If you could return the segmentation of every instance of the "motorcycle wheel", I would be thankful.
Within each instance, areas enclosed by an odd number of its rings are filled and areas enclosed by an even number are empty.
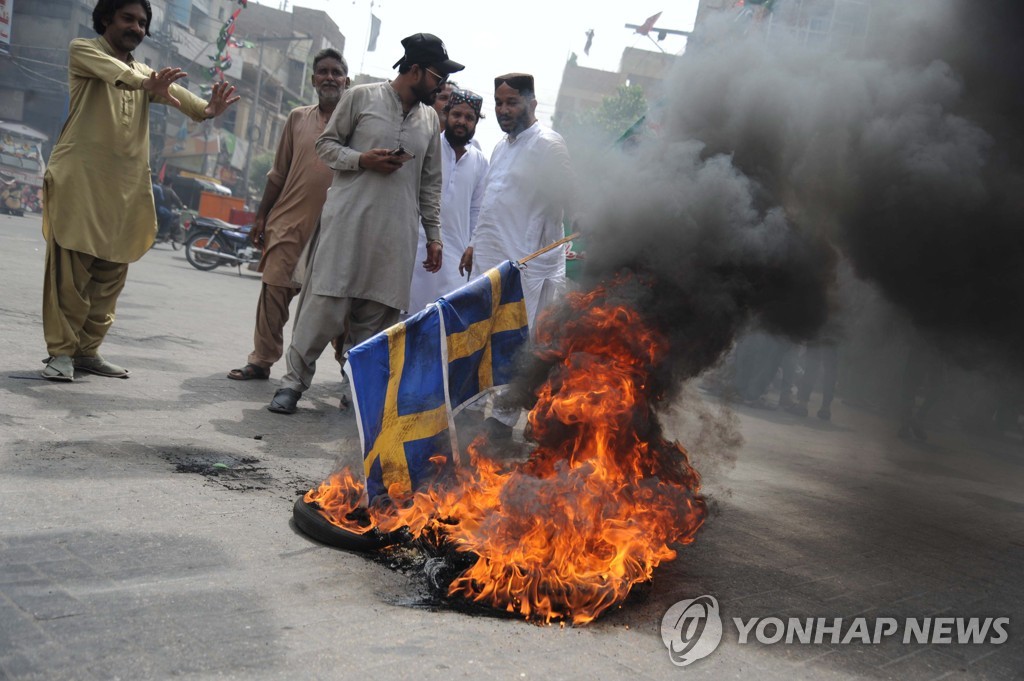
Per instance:
[[[185,244],[185,253],[187,261],[194,267],[202,271],[214,270],[222,262],[219,257],[203,253],[194,253],[193,248],[201,248],[209,250],[226,251],[228,250],[220,240],[209,233],[200,232],[191,236]]]

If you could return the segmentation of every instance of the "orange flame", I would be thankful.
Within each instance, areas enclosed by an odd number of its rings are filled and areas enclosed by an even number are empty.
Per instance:
[[[318,504],[325,519],[350,531],[393,530],[406,525],[415,537],[425,535],[479,559],[451,583],[448,594],[500,608],[540,623],[564,618],[582,625],[624,600],[634,585],[651,579],[654,567],[677,556],[670,544],[690,544],[706,517],[706,505],[699,493],[699,478],[681,445],[664,440],[656,421],[651,377],[668,351],[667,340],[627,306],[607,304],[607,290],[602,287],[586,294],[569,294],[568,303],[575,314],[570,322],[543,316],[538,327],[536,354],[552,366],[528,417],[530,437],[538,444],[526,462],[506,468],[484,454],[490,445],[481,436],[469,448],[471,464],[459,469],[452,484],[429,488],[383,506],[371,505],[368,515],[357,510],[363,491],[362,482],[343,470],[304,498]]]

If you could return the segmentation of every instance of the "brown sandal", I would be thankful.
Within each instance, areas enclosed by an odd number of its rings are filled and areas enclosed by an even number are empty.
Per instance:
[[[269,380],[270,370],[251,363],[250,363],[241,368],[231,370],[227,375],[228,378],[234,380]]]

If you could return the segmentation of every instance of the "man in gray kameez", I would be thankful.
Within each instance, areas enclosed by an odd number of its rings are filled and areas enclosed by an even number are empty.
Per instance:
[[[438,118],[431,105],[450,74],[465,68],[449,59],[442,40],[430,34],[418,33],[401,41],[406,53],[395,65],[400,73],[393,81],[351,87],[343,96],[315,146],[319,157],[336,172],[321,216],[320,232],[311,251],[305,283],[299,298],[291,342],[286,354],[288,371],[267,409],[284,414],[295,413],[300,396],[311,384],[317,359],[333,338],[347,334],[348,342],[355,345],[397,322],[401,311],[407,309],[417,244],[417,231],[421,222],[427,239],[427,257],[422,266],[432,273],[440,269],[442,257],[439,221],[441,186],[441,162]]]

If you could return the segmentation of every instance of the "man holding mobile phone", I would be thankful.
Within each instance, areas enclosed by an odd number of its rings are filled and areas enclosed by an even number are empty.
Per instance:
[[[395,149],[390,152],[391,156],[392,156],[401,162],[404,163],[415,158],[415,155],[408,151],[402,147],[398,147],[400,148]]]
[[[396,64],[400,74],[392,81],[355,86],[346,92],[316,145],[318,155],[335,173],[322,214],[319,236],[312,250],[287,357],[288,371],[267,409],[277,413],[294,414],[301,395],[311,385],[316,361],[333,338],[346,332],[349,343],[357,344],[398,321],[401,310],[409,308],[409,289],[416,257],[417,234],[421,223],[427,240],[427,258],[423,265],[428,272],[438,272],[442,261],[440,226],[441,164],[439,122],[432,105],[450,74],[465,68],[449,58],[443,42],[433,34],[419,33],[402,40],[405,54]]]

